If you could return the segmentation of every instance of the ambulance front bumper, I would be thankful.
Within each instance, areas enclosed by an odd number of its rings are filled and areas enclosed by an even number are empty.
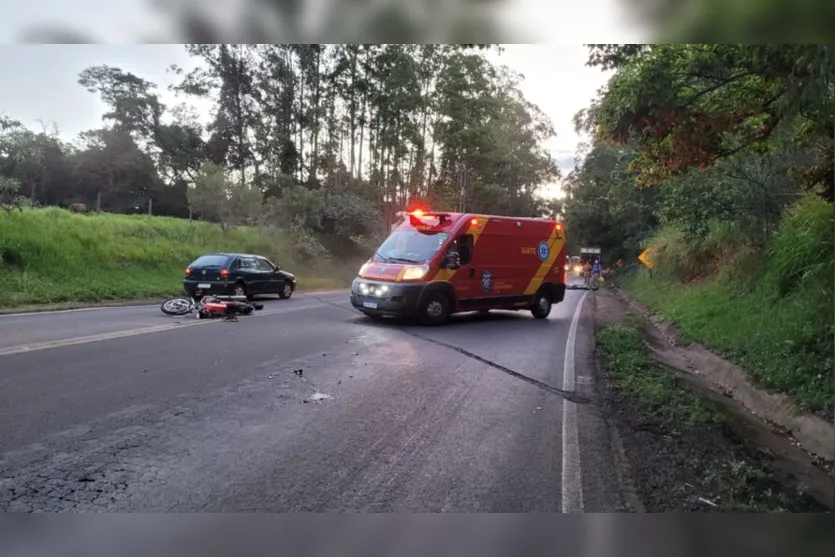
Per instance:
[[[353,281],[351,291],[351,302],[353,307],[367,314],[395,316],[410,316],[416,312],[421,295],[425,287],[422,283],[411,283],[407,284],[376,281],[358,278]]]

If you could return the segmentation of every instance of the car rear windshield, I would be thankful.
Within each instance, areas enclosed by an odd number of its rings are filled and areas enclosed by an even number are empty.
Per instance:
[[[220,255],[206,255],[200,257],[193,262],[188,267],[221,267],[225,265],[228,260],[228,256]]]

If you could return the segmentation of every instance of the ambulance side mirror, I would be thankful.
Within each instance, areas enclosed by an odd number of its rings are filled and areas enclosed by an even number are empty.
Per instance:
[[[460,267],[460,263],[459,258],[452,254],[446,254],[444,260],[443,267],[452,270],[458,270]]]

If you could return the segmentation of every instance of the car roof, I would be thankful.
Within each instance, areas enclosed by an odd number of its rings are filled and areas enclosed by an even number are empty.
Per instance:
[[[208,256],[215,256],[236,257],[258,257],[265,258],[265,256],[254,254],[241,253],[223,252],[218,252],[216,253],[212,253],[204,254],[203,257]]]

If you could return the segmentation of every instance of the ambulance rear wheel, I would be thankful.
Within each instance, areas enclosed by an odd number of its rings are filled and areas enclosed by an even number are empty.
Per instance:
[[[425,325],[434,326],[442,324],[446,321],[449,315],[450,307],[450,303],[447,297],[440,293],[436,293],[427,297],[421,306],[420,311],[420,321]]]
[[[552,303],[549,296],[544,292],[538,292],[534,298],[531,309],[533,317],[539,319],[546,319],[550,314],[552,307]]]

